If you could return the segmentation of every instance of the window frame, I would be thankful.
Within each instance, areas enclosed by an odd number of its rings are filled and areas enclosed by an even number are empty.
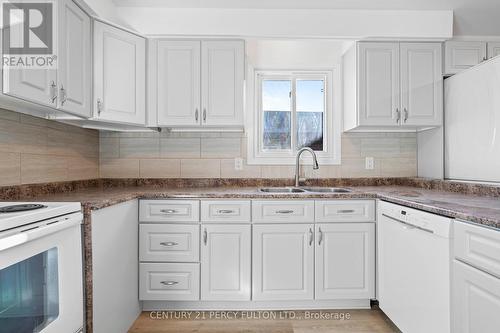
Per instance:
[[[340,78],[340,72],[334,68],[326,70],[254,70],[253,83],[249,84],[249,96],[253,96],[253,102],[248,109],[253,111],[248,117],[248,150],[247,163],[253,165],[257,164],[264,165],[294,165],[297,151],[296,144],[297,136],[296,119],[297,115],[296,104],[296,80],[313,80],[322,79],[325,83],[324,92],[323,151],[316,151],[319,163],[329,165],[339,165],[341,161],[341,118],[340,107],[341,103]],[[291,104],[291,150],[263,150],[263,119],[264,110],[262,110],[262,80],[290,80],[292,89]],[[312,162],[312,158],[307,153],[302,157],[307,163]],[[335,100],[332,96],[338,96]]]

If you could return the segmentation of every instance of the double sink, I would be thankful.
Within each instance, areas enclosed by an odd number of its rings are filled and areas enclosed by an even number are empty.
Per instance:
[[[265,193],[274,193],[278,194],[295,193],[350,193],[351,191],[350,189],[333,187],[268,187],[266,188],[260,188],[259,191]]]

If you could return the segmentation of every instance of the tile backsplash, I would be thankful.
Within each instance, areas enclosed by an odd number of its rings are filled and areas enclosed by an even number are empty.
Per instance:
[[[0,186],[65,181],[99,178],[99,135],[97,131],[84,129],[22,114],[15,112],[0,109]]]
[[[234,170],[234,158],[239,157],[245,159],[247,140],[243,133],[197,133],[193,132],[129,133],[101,132],[100,139],[100,177],[105,178],[282,178],[291,178],[294,174],[294,165],[244,165],[243,170]],[[318,171],[307,165],[302,168],[305,175],[310,178],[391,177],[412,177],[417,175],[417,139],[415,133],[347,133],[342,135],[342,165],[321,165]],[[365,171],[365,159],[368,155],[375,158],[375,169]]]

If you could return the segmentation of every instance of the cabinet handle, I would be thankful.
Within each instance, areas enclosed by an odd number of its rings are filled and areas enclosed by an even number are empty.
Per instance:
[[[405,124],[408,119],[408,115],[409,116],[407,108],[404,108],[404,122]]]
[[[199,114],[199,112],[197,108],[195,111],[195,118],[196,122],[198,122]]]
[[[342,210],[337,210],[337,213],[345,214],[348,213],[352,213],[356,212],[352,209],[346,209]]]
[[[204,108],[203,113],[203,121],[206,122],[206,108]]]
[[[203,239],[204,245],[207,245],[208,234],[206,229],[205,227],[204,232]]]
[[[179,283],[178,281],[161,281],[160,283],[167,286],[171,286],[175,285]]]
[[[57,86],[55,82],[56,81],[51,81],[50,88],[51,92],[51,96],[50,101],[51,103],[55,103],[55,102],[57,98]]]
[[[399,123],[401,118],[401,113],[399,109],[400,108],[396,108],[396,123],[400,124]]]
[[[290,214],[294,212],[293,210],[278,210],[274,212],[277,214]]]
[[[171,246],[175,246],[179,244],[175,242],[161,242],[160,245],[169,247]]]
[[[178,212],[176,209],[161,209],[160,212],[167,214],[174,214]]]
[[[309,245],[310,247],[313,243],[314,239],[314,234],[312,230],[312,228],[310,228],[309,230],[310,236]]]
[[[99,97],[97,100],[97,107],[98,115],[99,117],[102,111],[103,103],[101,99]]]
[[[318,245],[321,245],[323,238],[323,233],[320,227],[319,229],[319,236]]]
[[[60,93],[61,97],[61,106],[63,106],[67,99],[67,94],[65,89],[61,83]]]
[[[217,213],[222,214],[228,214],[235,213],[235,211],[234,210],[222,209],[217,211],[219,212]]]

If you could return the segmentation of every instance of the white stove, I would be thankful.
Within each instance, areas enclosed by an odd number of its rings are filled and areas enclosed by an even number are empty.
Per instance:
[[[35,203],[29,202],[0,202],[0,232],[10,229],[19,227],[28,224],[38,222],[56,217],[81,211],[81,204],[78,202],[40,202]]]
[[[82,239],[81,226],[83,219],[80,203],[66,202],[44,202],[40,203],[18,202],[0,202],[0,281],[0,328],[1,333],[35,332],[42,333],[80,332],[83,327],[83,282]]]

